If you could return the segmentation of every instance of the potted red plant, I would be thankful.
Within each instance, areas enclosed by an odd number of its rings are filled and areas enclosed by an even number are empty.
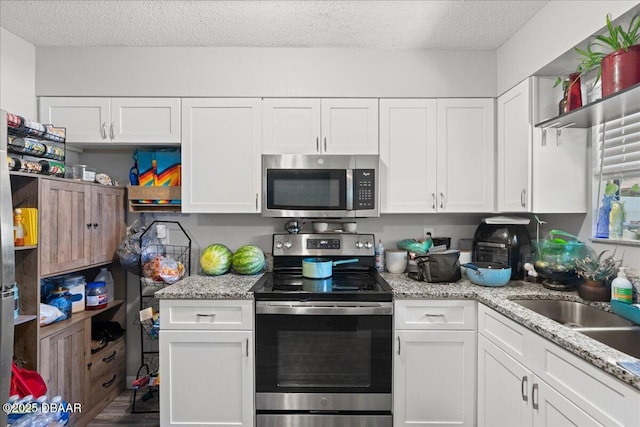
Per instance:
[[[608,14],[606,19],[608,34],[597,35],[591,45],[601,47],[613,51],[602,56],[600,65],[602,84],[602,96],[605,97],[640,82],[640,12],[632,18],[626,31],[619,25],[614,27]]]

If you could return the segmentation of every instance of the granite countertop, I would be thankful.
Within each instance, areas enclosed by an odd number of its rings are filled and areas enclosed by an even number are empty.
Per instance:
[[[557,299],[583,302],[610,311],[610,304],[601,302],[591,302],[583,300],[574,292],[551,291],[538,284],[522,281],[512,281],[503,287],[482,287],[463,279],[455,283],[445,284],[418,282],[408,278],[406,274],[383,273],[382,275],[392,287],[395,299],[471,299],[482,303],[555,343],[565,349],[635,388],[640,389],[640,378],[622,369],[615,362],[619,360],[636,360],[631,357],[511,301],[513,299]],[[197,275],[186,277],[177,283],[156,292],[155,296],[160,299],[253,299],[253,295],[249,290],[263,275],[244,276],[233,274],[226,274],[221,276],[207,276]]]

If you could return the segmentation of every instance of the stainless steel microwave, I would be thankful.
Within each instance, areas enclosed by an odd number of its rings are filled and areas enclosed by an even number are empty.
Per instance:
[[[262,215],[266,217],[336,218],[359,217],[379,217],[379,211],[379,155],[262,155]]]

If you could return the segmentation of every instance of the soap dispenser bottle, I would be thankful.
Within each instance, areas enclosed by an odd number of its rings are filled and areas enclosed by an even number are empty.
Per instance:
[[[625,267],[619,267],[619,271],[616,278],[612,281],[611,286],[612,295],[611,296],[611,300],[614,300],[630,304],[633,302],[633,287],[631,283],[627,278],[625,272]]]

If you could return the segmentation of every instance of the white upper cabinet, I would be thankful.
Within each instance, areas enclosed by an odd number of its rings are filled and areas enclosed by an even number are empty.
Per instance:
[[[437,130],[436,111],[437,107],[435,99],[380,99],[380,192],[382,213],[424,213],[436,211],[436,170]]]
[[[182,212],[197,213],[258,213],[260,204],[259,196],[261,185],[260,153],[261,131],[261,100],[257,98],[184,98],[182,104],[183,129],[182,136]]]
[[[530,105],[531,100],[529,80],[526,80],[497,99],[497,121],[498,125],[497,134],[498,159],[497,176],[497,189],[498,211],[524,212],[529,210],[531,205],[531,177],[532,117]]]
[[[494,208],[494,99],[382,99],[380,103],[380,152],[383,181],[381,185],[381,209],[383,213],[482,212],[492,212]]]
[[[553,95],[553,80],[544,78],[531,78],[525,80],[498,98],[498,127],[497,210],[503,212],[570,213],[585,213],[587,204],[587,130],[567,128],[560,129],[552,128],[545,129],[535,128],[534,124],[546,118],[557,115],[557,103]]]
[[[437,99],[438,138],[437,165],[438,184],[437,205],[438,212],[492,212],[494,208],[494,183],[495,131],[494,117],[495,103],[494,99],[477,98],[463,99]]]
[[[262,153],[267,154],[378,154],[378,99],[338,99],[270,98],[263,100],[263,128]]]
[[[125,144],[179,144],[181,136],[180,98],[117,98],[43,97],[39,99],[39,118],[41,122],[59,124],[67,129],[66,143],[83,145],[120,143]]]

